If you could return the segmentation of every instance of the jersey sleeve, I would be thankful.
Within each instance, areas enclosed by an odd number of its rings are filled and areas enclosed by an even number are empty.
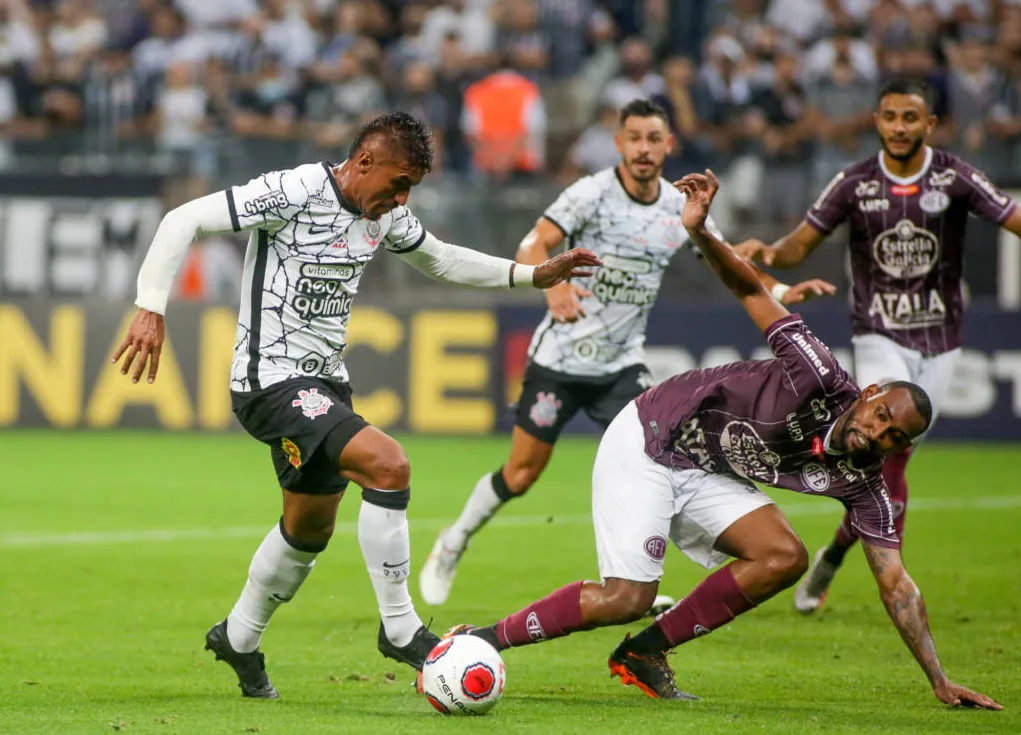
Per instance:
[[[296,168],[262,174],[243,185],[227,188],[226,194],[233,230],[237,232],[256,228],[276,231],[307,207],[310,191],[321,189],[322,181],[308,181],[309,174]],[[319,179],[324,174],[320,170]]]
[[[848,217],[851,197],[849,196],[851,183],[845,171],[840,171],[826,186],[806,214],[806,221],[823,235],[829,235]]]
[[[582,229],[592,216],[599,198],[600,189],[595,179],[590,176],[581,179],[564,190],[560,195],[544,212],[543,216],[559,228],[567,238],[576,234]]]
[[[864,543],[887,548],[901,548],[901,540],[894,525],[895,513],[887,488],[878,471],[867,473],[859,492],[842,500],[848,512],[850,525],[857,532]]]
[[[425,238],[426,231],[416,216],[407,207],[401,206],[391,212],[391,224],[384,238],[383,245],[389,251],[399,254],[411,252],[420,246]]]
[[[766,330],[766,338],[772,352],[783,365],[792,386],[800,396],[816,392],[831,394],[845,387],[849,378],[828,347],[809,330],[799,315],[791,314],[777,321]]]
[[[968,209],[972,214],[997,224],[1003,223],[1010,215],[1016,207],[1016,203],[1007,194],[997,187],[980,171],[958,159],[954,164],[958,172],[957,181],[961,182],[961,194],[967,203]]]

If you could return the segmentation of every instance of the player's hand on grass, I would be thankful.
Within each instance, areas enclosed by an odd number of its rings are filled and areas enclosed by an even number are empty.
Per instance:
[[[123,357],[121,373],[126,376],[135,364],[132,376],[132,382],[137,383],[145,370],[148,361],[148,371],[147,382],[153,383],[156,377],[161,351],[165,337],[164,320],[162,315],[139,308],[129,328],[127,336],[115,352],[111,361],[116,364]]]
[[[686,229],[691,230],[702,227],[709,213],[710,206],[719,188],[719,183],[712,171],[707,168],[704,174],[689,174],[674,182],[675,188],[687,197],[682,212],[682,223]]]
[[[944,680],[934,686],[934,692],[939,700],[954,707],[962,706],[1002,711],[1003,707],[987,696],[981,693],[973,691],[948,680]]]
[[[836,292],[836,286],[824,280],[818,279],[812,279],[793,285],[784,293],[781,302],[785,305],[790,305],[802,303],[810,300],[818,296],[833,296]]]
[[[546,296],[551,316],[556,323],[572,323],[587,316],[581,304],[581,300],[591,295],[591,291],[573,283],[562,283],[546,291]]]
[[[733,246],[733,250],[741,257],[752,262],[757,261],[762,263],[767,266],[772,265],[775,254],[770,246],[761,240],[755,239],[749,239]]]
[[[573,277],[584,277],[591,276],[593,272],[589,268],[601,265],[602,261],[590,250],[579,248],[562,253],[536,266],[533,277],[534,287],[541,289],[548,289]]]

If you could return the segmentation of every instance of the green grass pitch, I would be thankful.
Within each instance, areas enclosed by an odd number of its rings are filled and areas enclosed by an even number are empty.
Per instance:
[[[681,687],[704,696],[702,703],[658,703],[608,677],[605,658],[627,629],[606,629],[505,653],[509,681],[504,699],[489,717],[469,721],[440,717],[410,687],[411,670],[383,659],[374,649],[378,616],[353,529],[360,500],[355,491],[342,503],[338,532],[296,600],[281,608],[263,642],[271,677],[282,695],[279,701],[242,700],[230,670],[202,649],[204,632],[228,612],[243,584],[250,556],[280,510],[267,450],[242,435],[97,434],[10,432],[0,435],[5,476],[0,496],[0,733],[463,733],[779,733],[826,732],[963,733],[1021,732],[1021,447],[924,446],[910,468],[913,505],[908,518],[906,564],[925,594],[938,651],[951,678],[990,694],[1007,708],[1002,713],[950,710],[939,703],[885,615],[859,550],[852,553],[821,615],[805,619],[793,612],[789,591],[713,634],[684,646],[671,658]],[[457,622],[488,623],[569,581],[597,576],[587,488],[595,441],[574,438],[559,445],[548,472],[528,497],[513,504],[472,543],[447,606],[419,610],[440,631]],[[453,439],[402,437],[412,462],[413,594],[417,597],[417,573],[438,529],[456,514],[478,476],[500,465],[508,444],[501,438]],[[841,512],[833,501],[773,491],[811,551],[828,539]],[[661,590],[681,598],[705,573],[672,548]]]

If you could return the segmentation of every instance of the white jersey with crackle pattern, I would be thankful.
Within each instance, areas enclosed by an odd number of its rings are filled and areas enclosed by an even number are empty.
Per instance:
[[[352,301],[364,269],[380,247],[399,253],[408,252],[418,247],[426,236],[422,225],[406,207],[398,207],[375,221],[345,209],[329,165],[323,162],[261,175],[244,185],[228,188],[226,194],[234,230],[251,229],[244,265],[241,300],[231,376],[230,390],[244,392],[261,389],[291,377],[308,376],[348,380],[343,358]]]
[[[615,167],[584,178],[567,188],[543,214],[564,232],[570,247],[588,248],[604,261],[591,278],[575,279],[576,283],[593,293],[581,302],[586,316],[573,323],[557,324],[548,312],[533,335],[529,349],[531,361],[552,370],[576,376],[606,376],[643,362],[646,324],[671,257],[680,249],[694,250],[681,220],[685,197],[665,180],[661,178],[659,197],[652,203],[636,201],[626,191]],[[709,225],[714,234],[724,239],[710,218]]]

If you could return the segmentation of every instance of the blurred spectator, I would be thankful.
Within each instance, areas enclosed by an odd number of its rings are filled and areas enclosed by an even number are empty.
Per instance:
[[[131,66],[131,56],[128,49],[113,46],[103,49],[89,66],[84,78],[83,92],[85,137],[84,151],[90,153],[114,154],[127,138],[144,146],[145,140],[139,137],[145,132],[143,122],[151,110],[151,102]],[[137,154],[139,146],[130,146]]]
[[[547,38],[539,28],[539,10],[537,0],[512,0],[508,2],[501,2],[495,7],[499,11],[496,42],[497,54],[513,57],[516,61],[516,70],[538,84],[544,80],[548,62]]]
[[[423,62],[434,68],[439,64],[439,49],[430,49],[422,34],[422,30],[429,7],[424,2],[414,1],[404,5],[400,15],[400,36],[389,49],[387,62],[392,79],[399,80],[404,65],[411,62]]]
[[[569,149],[560,173],[560,179],[564,184],[568,184],[585,175],[589,175],[601,170],[616,166],[620,161],[620,154],[617,149],[615,138],[620,126],[618,108],[604,103],[597,112],[597,119],[584,130],[573,145]]]
[[[603,92],[603,101],[619,109],[633,99],[640,98],[650,98],[656,95],[660,95],[666,90],[662,76],[654,70],[653,57],[651,50],[645,41],[636,37],[625,39],[620,48],[620,75],[610,80]]]
[[[107,29],[103,19],[91,13],[88,0],[63,0],[56,6],[55,21],[49,30],[48,41],[58,65],[57,75],[68,80],[80,78],[84,72],[85,63],[95,53],[104,46],[107,38]]]
[[[986,141],[985,132],[986,121],[992,108],[999,85],[999,77],[990,62],[990,47],[991,34],[985,27],[970,27],[963,32],[959,50],[959,59],[949,78],[949,95],[951,114],[954,126],[955,146],[968,159],[984,170],[989,167],[983,155]]]
[[[832,2],[821,0],[770,0],[768,9],[765,16],[767,22],[778,28],[782,28],[803,44],[808,44],[820,38],[830,26]]]
[[[303,111],[301,95],[290,75],[286,74],[279,58],[271,54],[263,54],[260,59],[254,81],[251,87],[242,91],[237,97],[237,108],[231,122],[234,131],[242,136],[265,138],[291,138],[296,132],[299,119]]]
[[[312,63],[317,45],[315,36],[301,12],[300,6],[295,5],[288,0],[262,0],[263,8],[262,13],[252,17],[248,22],[253,24],[258,33],[258,45],[263,52],[275,55],[286,69],[303,69]]]
[[[423,43],[430,54],[437,57],[444,39],[452,34],[460,40],[462,53],[470,59],[473,64],[479,64],[495,49],[495,27],[489,11],[490,2],[486,1],[473,3],[469,6],[468,0],[443,0],[429,11],[424,20],[422,30]]]
[[[781,51],[776,58],[774,78],[770,86],[754,93],[747,119],[751,138],[756,140],[766,168],[766,185],[761,188],[762,197],[760,213],[771,220],[778,221],[786,227],[796,225],[803,215],[809,201],[809,172],[805,164],[812,152],[810,137],[812,133],[807,108],[806,94],[799,82],[799,64],[796,54],[790,51]]]
[[[471,154],[464,137],[461,125],[464,103],[464,93],[470,83],[476,80],[469,75],[468,59],[461,52],[458,37],[451,35],[446,38],[441,46],[439,64],[436,74],[436,90],[439,97],[443,99],[446,107],[446,127],[443,135],[445,154],[445,169],[464,173],[470,169]]]
[[[665,93],[652,99],[667,112],[675,144],[664,165],[664,174],[668,179],[673,180],[693,171],[703,171],[708,163],[700,139],[701,123],[698,111],[700,106],[704,109],[706,104],[700,101],[700,95],[705,94],[699,86],[695,67],[691,59],[684,57],[674,57],[667,60],[664,65]]]
[[[209,103],[207,91],[196,83],[193,67],[179,61],[168,68],[166,74],[166,83],[156,99],[153,117],[153,126],[158,151],[171,157],[174,171],[193,181],[192,186],[198,191],[215,173],[215,154],[209,138],[210,126],[207,114]]]
[[[545,163],[545,137],[547,129],[547,118],[539,86],[517,70],[513,56],[502,56],[500,67],[490,75],[469,86],[465,92],[462,119],[462,129],[471,151],[474,170],[496,182],[531,179],[543,170]]]
[[[404,67],[403,82],[400,93],[396,97],[394,107],[415,116],[427,124],[433,134],[435,145],[434,170],[438,175],[444,166],[444,138],[450,118],[447,102],[437,91],[435,76],[430,66],[423,62],[411,62]]]
[[[145,86],[151,89],[158,87],[166,70],[171,64],[184,63],[201,64],[208,55],[208,50],[203,42],[195,35],[186,33],[184,16],[172,6],[159,4],[152,11],[150,17],[150,35],[133,48],[133,66]]]
[[[386,107],[384,90],[380,81],[368,71],[366,62],[360,57],[356,48],[352,47],[341,55],[335,67],[324,72],[328,84],[310,93],[308,101],[308,125],[312,141],[320,150],[333,156],[343,158],[357,128],[363,120],[376,114]]]
[[[804,73],[807,81],[812,82],[829,73],[837,61],[848,64],[856,77],[864,80],[873,81],[879,77],[878,65],[873,47],[867,42],[858,36],[857,31],[848,25],[842,25],[836,29],[831,37],[818,41],[807,53],[804,60]]]

